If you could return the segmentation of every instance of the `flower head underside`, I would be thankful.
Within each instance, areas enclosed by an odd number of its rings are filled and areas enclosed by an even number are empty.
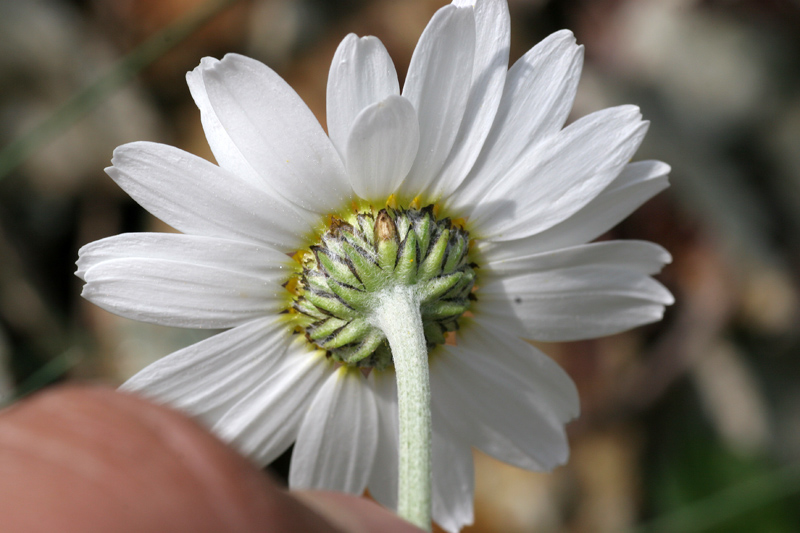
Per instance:
[[[468,258],[469,238],[466,231],[452,224],[449,218],[438,219],[434,213],[434,206],[430,205],[420,209],[384,208],[376,212],[372,209],[353,213],[348,221],[334,216],[319,242],[300,255],[301,271],[286,283],[295,296],[289,309],[293,322],[301,328],[310,343],[326,351],[337,361],[348,364],[383,369],[392,365],[392,356],[385,334],[375,323],[373,318],[376,307],[399,285],[411,287],[418,297],[427,344],[430,348],[445,342],[445,334],[457,330],[459,318],[468,310],[475,281],[475,272]]]
[[[290,486],[369,493],[388,508],[397,508],[398,402],[394,363],[386,332],[386,300],[403,296],[419,314],[430,373],[433,520],[453,532],[472,520],[472,446],[521,468],[546,470],[564,462],[569,454],[564,425],[578,414],[577,391],[567,373],[526,340],[567,341],[609,335],[660,319],[673,296],[653,277],[671,257],[661,246],[641,241],[594,241],[667,185],[668,165],[657,161],[631,161],[649,126],[634,105],[604,109],[566,124],[580,75],[584,50],[567,30],[549,36],[508,68],[509,20],[506,0],[457,0],[437,12],[419,40],[401,91],[393,63],[378,38],[346,36],[334,55],[327,87],[327,134],[292,88],[268,66],[233,53],[220,60],[206,58],[186,76],[217,164],[162,144],[139,142],[118,147],[107,173],[145,209],[182,233],[122,234],[83,246],[76,273],[85,280],[84,297],[121,316],[171,326],[226,330],[147,366],[122,387],[190,412],[256,462],[269,463],[294,443]]]

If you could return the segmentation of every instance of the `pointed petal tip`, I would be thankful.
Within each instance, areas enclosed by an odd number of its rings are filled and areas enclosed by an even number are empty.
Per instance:
[[[235,62],[244,61],[246,62],[261,63],[256,60],[247,56],[238,53],[232,52],[227,52],[219,62],[219,63],[226,62],[230,63],[231,62]]]
[[[632,118],[636,117],[641,121],[642,116],[640,108],[636,105],[632,104],[622,104],[624,105],[615,106],[607,109],[609,112],[617,114],[622,118]]]
[[[571,30],[565,28],[557,31],[553,33],[548,37],[549,39],[569,41],[573,43],[577,43],[577,40],[574,34]]]
[[[570,377],[569,379],[565,381],[563,385],[568,388],[566,395],[568,398],[569,409],[560,418],[561,424],[566,424],[576,419],[580,416],[581,410],[580,397],[579,392],[575,383]]]
[[[542,454],[536,458],[532,458],[537,464],[535,471],[542,472],[551,472],[557,468],[566,464],[569,459],[571,451],[568,437],[566,432],[566,428],[562,424],[560,434],[562,441],[547,454]]]
[[[582,49],[584,45],[578,45],[576,37],[570,29],[563,29],[555,32],[542,39],[535,47],[539,47],[551,49],[562,49],[563,52],[566,49],[572,49],[576,51],[578,48]]]
[[[161,144],[149,141],[134,141],[117,146],[113,151],[111,161],[112,165],[104,170],[107,170],[116,166],[126,158],[131,156],[131,152],[139,150],[147,151],[150,146]]]
[[[570,455],[571,451],[568,442],[566,442],[562,452],[556,459],[556,460],[550,469],[551,470],[564,465],[568,462]]]
[[[341,46],[345,44],[345,43],[349,43],[353,41],[354,40],[361,40],[361,38],[356,33],[352,32],[350,32],[341,41],[339,46]]]
[[[78,252],[78,257],[75,262],[76,268],[74,275],[84,281],[86,272],[89,269],[91,265],[87,265],[87,260],[85,255],[87,248],[94,243],[90,243],[81,247]]]
[[[635,161],[629,164],[646,169],[644,170],[639,170],[639,173],[646,174],[646,180],[656,180],[664,177],[671,173],[672,167],[668,164],[659,160],[641,160],[639,161]]]
[[[236,70],[253,66],[270,68],[261,62],[255,59],[236,53],[228,52],[221,59],[217,60],[213,58],[203,58],[206,59],[211,59],[211,61],[202,61],[198,69],[204,80],[206,76],[216,77],[231,76],[230,69]]]
[[[80,296],[86,300],[92,302],[93,288],[90,282],[85,280],[86,272],[84,272],[84,277],[82,278],[86,282],[82,288]]]
[[[128,159],[128,144],[116,147],[112,155],[111,165],[105,168],[104,171],[113,181],[117,182],[121,174],[120,166],[124,165]]]
[[[339,45],[339,49],[344,46],[353,46],[357,47],[368,46],[373,46],[377,43],[383,44],[382,43],[379,38],[373,35],[361,35],[351,32],[343,38]],[[341,59],[341,61],[345,61],[345,59]]]
[[[652,274],[656,274],[662,270],[665,265],[672,264],[673,258],[669,251],[659,244],[648,241],[625,240],[624,242],[641,243],[645,245],[649,245],[655,252],[654,260],[656,263],[660,263],[660,268],[650,273]]]
[[[651,183],[655,187],[652,193],[642,203],[656,194],[668,188],[670,184],[669,176],[672,170],[670,165],[661,161],[655,160],[644,160],[635,162],[628,164],[639,165],[651,165],[645,176],[639,183],[647,182]]]
[[[468,7],[472,7],[474,8],[478,0],[454,0],[450,3],[454,6],[458,8]]]
[[[575,61],[577,66],[575,70],[573,75],[579,79],[582,71],[582,67],[584,62],[585,56],[585,48],[583,44],[574,46],[574,56],[573,61]]]
[[[127,143],[118,146],[114,148],[110,162],[112,162],[110,166],[104,169],[107,173],[117,164],[127,149],[132,143]]]
[[[664,305],[666,306],[670,306],[674,304],[675,302],[675,298],[673,294],[668,290],[665,287],[665,292]],[[666,309],[665,310],[665,306],[661,311],[661,315],[658,320],[659,320],[663,319],[663,315]]]
[[[563,466],[568,462],[571,452],[565,430],[564,432],[563,439],[563,445],[549,454],[536,458],[530,458],[538,464],[533,471],[546,473],[551,472],[557,468]]]
[[[667,306],[674,305],[675,299],[671,292],[662,284],[653,278],[646,278],[652,284],[653,292],[649,299],[655,306],[656,313],[655,313],[652,321],[649,320],[642,323],[650,323],[662,320],[666,305]]]
[[[206,56],[200,59],[200,63],[190,71],[187,71],[186,75],[187,83],[192,78],[196,78],[201,77],[203,71],[213,67],[213,66],[220,61],[216,58],[210,56]]]

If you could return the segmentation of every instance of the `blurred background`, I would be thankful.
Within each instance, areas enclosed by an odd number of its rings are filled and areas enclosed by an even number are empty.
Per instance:
[[[550,474],[524,472],[476,454],[476,532],[601,532],[634,531],[796,532],[800,524],[800,1],[784,0],[511,0],[512,62],[549,33],[568,27],[586,47],[586,62],[572,118],[612,105],[637,104],[653,124],[637,159],[659,158],[672,164],[672,187],[643,206],[608,237],[648,239],[666,247],[675,258],[660,277],[678,299],[661,323],[599,340],[540,346],[567,370],[581,390],[582,416],[570,426],[571,462]],[[162,141],[212,159],[183,76],[205,56],[237,51],[260,59],[286,78],[324,124],[326,75],[337,44],[348,32],[377,35],[387,47],[402,78],[420,33],[443,0],[0,0],[0,398],[5,404],[46,385],[71,380],[117,384],[148,363],[209,333],[159,327],[117,318],[82,300],[73,265],[80,245],[124,231],[169,231],[130,200],[103,172],[116,145],[137,140]],[[274,467],[285,472],[286,456]]]

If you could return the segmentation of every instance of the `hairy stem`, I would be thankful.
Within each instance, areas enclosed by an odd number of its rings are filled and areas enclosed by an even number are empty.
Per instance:
[[[381,329],[387,337],[392,353],[397,380],[399,427],[399,473],[398,514],[415,525],[428,531],[431,529],[431,446],[432,440],[429,372],[427,350],[421,317],[419,301],[413,287],[397,286],[381,295],[379,304],[374,315],[375,325]]]

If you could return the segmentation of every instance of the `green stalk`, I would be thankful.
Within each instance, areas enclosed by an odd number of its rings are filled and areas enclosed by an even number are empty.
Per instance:
[[[374,316],[375,324],[386,334],[392,353],[397,380],[399,427],[399,472],[398,515],[426,531],[431,531],[431,448],[432,440],[431,417],[431,403],[427,348],[423,328],[418,297],[413,287],[400,285],[393,288],[381,295]]]

